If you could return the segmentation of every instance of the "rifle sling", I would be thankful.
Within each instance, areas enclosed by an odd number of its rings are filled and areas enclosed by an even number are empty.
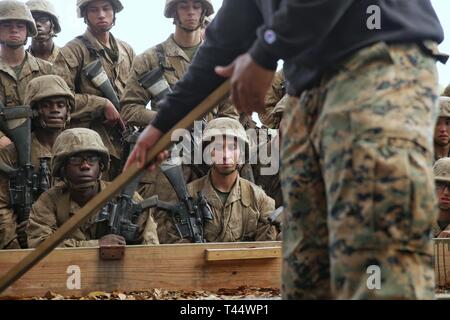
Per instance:
[[[168,67],[166,63],[165,52],[163,46],[160,44],[159,43],[156,47],[156,53],[158,60],[159,65],[162,70],[170,71],[174,71],[176,70],[172,67]]]

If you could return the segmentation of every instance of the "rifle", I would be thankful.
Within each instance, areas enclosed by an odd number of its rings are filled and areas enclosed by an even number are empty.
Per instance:
[[[203,233],[203,229],[204,221],[213,219],[212,211],[207,202],[207,199],[199,192],[195,201],[192,198],[188,193],[182,170],[180,158],[173,158],[164,162],[160,167],[166,177],[169,181],[175,191],[180,202],[174,205],[165,205],[161,202],[159,202],[158,208],[168,211],[174,220],[175,226],[181,238],[187,238],[196,243],[202,243],[206,242]]]
[[[119,196],[116,201],[107,203],[107,204],[99,213],[96,218],[97,228],[97,237],[98,239],[108,234],[120,235],[124,237],[127,244],[136,244],[138,237],[137,233],[139,228],[137,221],[139,217],[145,209],[156,206],[157,202],[157,198],[153,197],[139,203],[137,203],[133,200],[133,196],[143,175],[142,173],[130,183],[126,186]]]
[[[85,75],[94,85],[97,89],[101,91],[106,98],[114,105],[120,113],[120,102],[114,89],[101,63],[99,54],[91,42],[87,38],[82,35],[77,37],[85,46],[89,53],[93,61],[84,67],[83,71]]]
[[[7,175],[9,179],[10,203],[17,217],[18,224],[28,220],[32,205],[39,195],[44,191],[43,188],[49,188],[49,184],[44,185],[40,189],[40,178],[35,172],[34,167],[31,162],[31,127],[32,111],[29,107],[23,106],[5,108],[1,103],[0,106],[0,130],[8,136],[15,145],[18,161],[18,168],[12,168],[3,162],[0,167],[0,172]],[[21,248],[27,248],[27,243],[21,243]]]
[[[282,219],[283,215],[284,207],[279,207],[279,208],[272,212],[269,217],[268,220],[270,224],[276,227],[278,233],[281,232],[282,228]]]
[[[116,202],[108,202],[105,207],[101,210],[96,219],[97,227],[97,239],[109,234],[122,235],[125,239],[127,244],[135,244],[137,239],[137,232],[139,227],[136,223],[139,217],[144,210],[152,206],[153,202],[144,201],[139,204],[135,203],[133,199],[133,195],[138,187],[139,183],[144,175],[144,173],[140,173],[137,177],[132,180],[123,190],[118,197]],[[129,131],[126,138],[128,148],[124,148],[124,159],[128,158],[129,154],[136,144],[139,134],[137,131]]]
[[[164,69],[160,67],[153,70],[148,71],[143,74],[138,78],[138,82],[142,88],[150,92],[150,94],[157,100],[155,101],[160,101],[165,95],[171,92],[171,89],[167,81],[164,76]]]
[[[40,162],[37,177],[37,197],[38,197],[43,193],[49,190],[51,186],[51,173],[49,168],[49,164],[51,160],[50,158],[44,158],[46,157],[38,159]]]
[[[97,58],[82,69],[85,75],[93,84],[97,89],[101,91],[106,98],[114,105],[120,113],[120,102],[114,89],[102,65],[100,60]]]

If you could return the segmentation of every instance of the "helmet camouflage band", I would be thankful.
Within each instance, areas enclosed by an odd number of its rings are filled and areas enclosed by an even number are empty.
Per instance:
[[[65,81],[61,77],[54,75],[45,75],[33,79],[28,83],[24,100],[25,104],[30,106],[31,108],[35,108],[37,102],[47,98],[60,96],[65,97],[69,100],[70,111],[73,112],[75,107],[75,100],[74,96],[72,92]]]
[[[97,1],[95,0],[77,0],[77,14],[78,18],[84,18],[85,16],[85,10],[87,5],[92,2]],[[114,12],[117,13],[122,11],[123,10],[123,6],[120,0],[106,0],[110,2],[114,9]]]
[[[450,97],[441,96],[439,99],[439,103],[440,111],[439,117],[446,117],[450,118]]]
[[[54,177],[63,178],[61,170],[64,166],[66,161],[69,157],[82,152],[95,152],[99,154],[101,158],[102,170],[107,171],[109,167],[109,153],[106,147],[105,147],[99,134],[92,130],[84,128],[67,129],[61,133],[56,140],[52,150],[53,157],[51,166],[52,168],[52,174]]]
[[[28,31],[28,36],[33,37],[37,35],[37,31],[34,19],[30,11],[27,6],[23,3],[19,1],[13,0],[4,0],[0,2],[0,22],[13,20],[17,20],[26,22]]]
[[[433,168],[435,179],[436,181],[445,182],[450,182],[450,158],[440,158],[435,164]]]
[[[234,119],[230,118],[216,118],[208,123],[204,131],[202,140],[204,145],[208,144],[213,141],[213,137],[222,136],[233,137],[238,139],[245,143],[247,148],[249,147],[249,140],[244,128],[240,122]]]
[[[31,0],[26,3],[32,14],[35,13],[41,13],[49,15],[52,20],[54,28],[54,33],[57,34],[61,32],[61,27],[60,25],[58,16],[54,7],[52,3],[46,0]]]
[[[166,3],[164,11],[164,16],[167,18],[175,18],[175,8],[176,4],[183,0],[166,0]],[[214,9],[211,0],[199,0],[202,4],[205,11],[205,16],[209,16],[213,14],[214,13]]]

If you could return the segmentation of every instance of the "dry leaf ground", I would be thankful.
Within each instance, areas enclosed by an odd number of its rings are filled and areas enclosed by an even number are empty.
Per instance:
[[[2,300],[129,300],[213,300],[245,300],[262,299],[279,300],[280,298],[280,289],[241,287],[236,289],[221,289],[216,292],[200,291],[195,291],[191,292],[187,291],[178,291],[155,289],[146,291],[132,292],[115,292],[111,293],[101,292],[93,292],[84,297],[66,297],[49,291],[44,297],[37,297],[23,298],[19,299],[12,297],[3,298]]]

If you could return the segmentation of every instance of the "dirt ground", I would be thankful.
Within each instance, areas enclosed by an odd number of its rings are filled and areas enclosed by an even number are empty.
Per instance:
[[[19,299],[22,300],[93,300],[277,300],[281,299],[280,290],[278,289],[264,288],[256,288],[242,287],[235,289],[221,289],[216,292],[200,291],[191,292],[185,291],[175,291],[155,289],[147,291],[131,292],[115,292],[111,293],[101,292],[93,292],[84,297],[66,297],[49,291],[44,297],[31,297],[27,299]],[[8,297],[7,300],[19,300],[12,297]]]

